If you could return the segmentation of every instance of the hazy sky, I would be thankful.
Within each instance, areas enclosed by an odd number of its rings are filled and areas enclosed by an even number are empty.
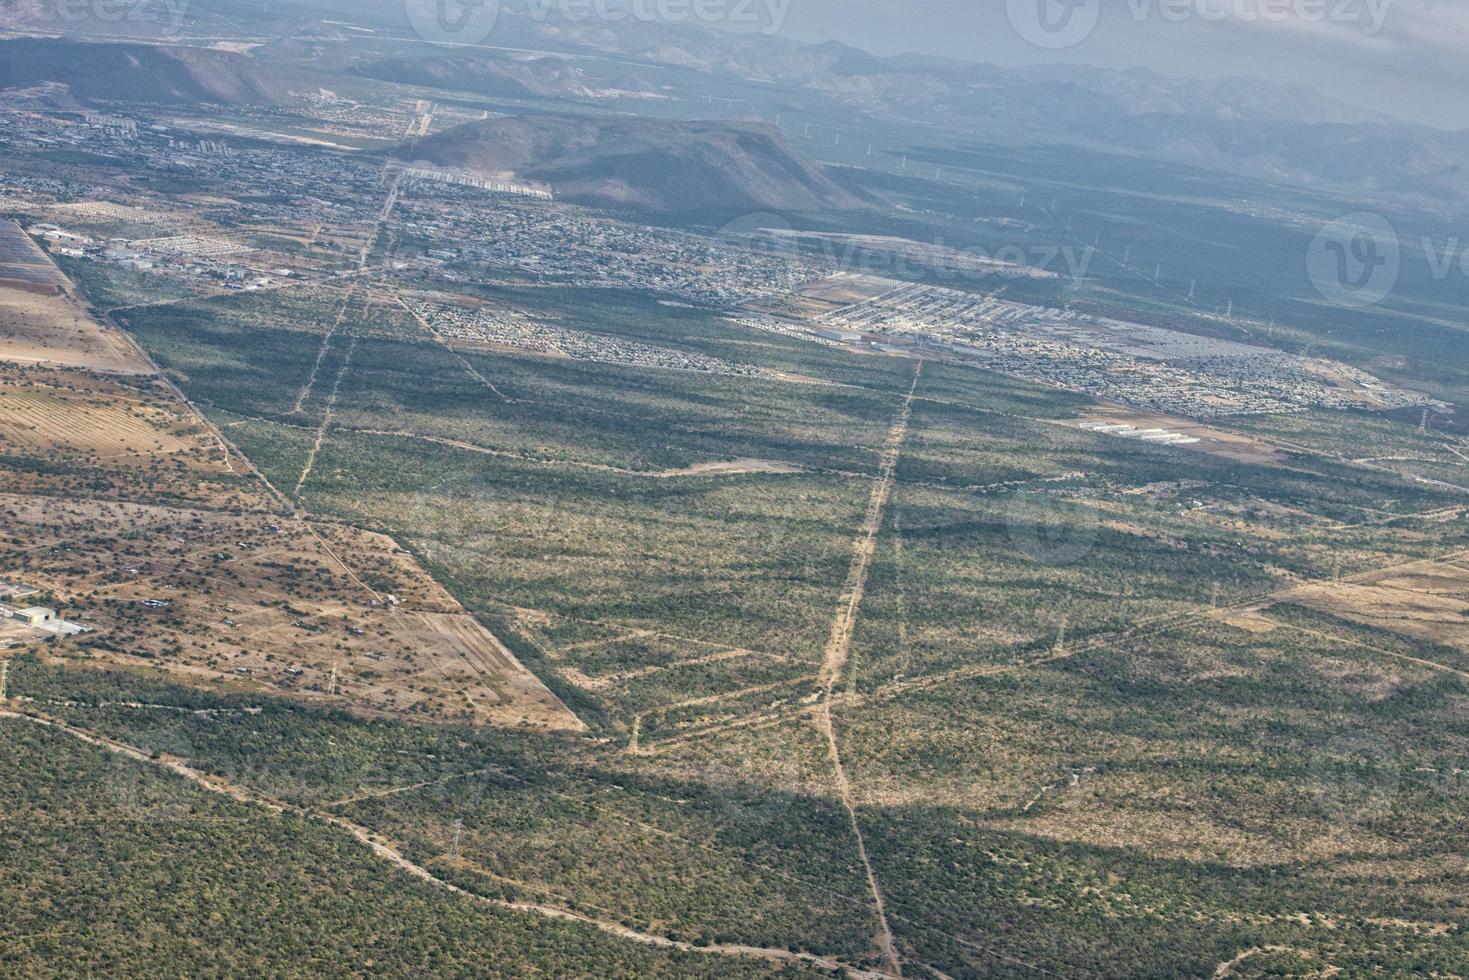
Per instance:
[[[804,40],[839,39],[884,55],[913,50],[1010,65],[1062,60],[1117,67],[1144,65],[1172,75],[1228,76],[1245,75],[1306,84],[1340,100],[1446,128],[1469,128],[1469,0],[792,0],[781,33]],[[1046,43],[1066,46],[1043,49],[1022,38],[1016,23]],[[1053,32],[1036,32],[1037,19],[1043,8]]]

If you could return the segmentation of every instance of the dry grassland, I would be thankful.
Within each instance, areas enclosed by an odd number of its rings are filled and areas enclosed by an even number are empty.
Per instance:
[[[1350,582],[1311,585],[1292,592],[1289,597],[1292,601],[1347,621],[1391,631],[1412,639],[1452,647],[1469,653],[1469,566],[1450,562],[1429,567],[1419,566]]]
[[[147,375],[153,373],[146,361],[123,335],[95,319],[82,305],[69,295],[46,296],[10,288],[0,288],[0,361],[22,364],[39,364],[126,375]]]
[[[0,382],[0,445],[11,446],[26,454],[45,454],[59,450],[94,455],[102,459],[178,453],[197,447],[197,442],[181,429],[179,413],[168,411],[122,389],[105,390],[104,384],[87,384],[80,390],[69,390],[44,384],[42,379],[33,377],[25,387]]]
[[[62,647],[77,655],[132,666],[149,666],[187,682],[287,695],[372,716],[410,717],[425,721],[526,726],[543,730],[581,730],[581,723],[501,644],[388,538],[355,529],[259,515],[237,515],[139,505],[0,495],[4,574],[54,594],[73,619],[97,630]]]

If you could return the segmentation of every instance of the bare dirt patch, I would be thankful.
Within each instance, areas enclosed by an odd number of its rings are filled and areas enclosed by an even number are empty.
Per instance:
[[[1276,631],[1280,625],[1257,611],[1247,611],[1245,612],[1233,612],[1217,617],[1219,621],[1227,625],[1252,634],[1266,634]]]
[[[1307,586],[1290,593],[1289,600],[1347,621],[1380,628],[1411,638],[1452,647],[1469,652],[1469,568],[1446,562],[1429,568],[1419,567],[1405,571],[1391,572],[1363,581],[1330,583]]]
[[[756,459],[738,459],[734,460],[700,463],[681,469],[659,472],[658,477],[669,478],[763,474],[799,474],[804,472],[803,468],[793,464],[776,461]]]
[[[1124,406],[1101,404],[1084,415],[1061,422],[1068,427],[1080,427],[1093,424],[1131,425],[1139,429],[1161,429],[1182,434],[1199,442],[1176,447],[1246,463],[1273,464],[1284,462],[1285,458],[1280,451],[1250,436],[1229,432],[1180,417],[1142,411]],[[1118,446],[1147,444],[1116,438]]]
[[[86,308],[69,294],[47,296],[10,288],[0,288],[0,360],[23,364],[39,364],[120,374],[145,375],[153,373],[150,366],[121,333],[97,320]]]
[[[796,292],[803,298],[835,306],[843,306],[871,299],[901,286],[901,282],[876,276],[843,272],[805,286]]]
[[[277,517],[0,494],[6,546],[0,556],[4,574],[55,595],[70,617],[96,631],[52,651],[157,670],[189,683],[291,696],[372,716],[580,731],[583,725],[495,638],[389,539],[365,531]]]

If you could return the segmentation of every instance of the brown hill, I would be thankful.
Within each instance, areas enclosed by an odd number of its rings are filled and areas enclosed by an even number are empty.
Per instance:
[[[55,38],[22,38],[0,41],[0,89],[30,89],[49,83],[65,84],[75,98],[83,102],[102,100],[172,104],[203,103],[274,103],[278,95],[257,71],[254,62],[245,56],[222,51],[177,47],[160,47],[130,43],[87,43]]]
[[[531,115],[471,122],[399,148],[394,154],[398,159],[473,171],[490,176],[511,176],[552,185],[560,198],[596,206],[680,213],[738,210],[824,211],[862,208],[865,202],[797,155],[778,131],[765,125],[721,122],[678,122],[648,119]]]

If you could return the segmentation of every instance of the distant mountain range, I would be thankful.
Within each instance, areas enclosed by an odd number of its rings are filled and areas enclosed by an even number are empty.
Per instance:
[[[401,0],[280,0],[265,6],[243,0],[217,0],[189,8],[201,18],[229,17],[266,42],[247,57],[207,49],[126,44],[99,49],[68,41],[24,40],[0,43],[0,86],[13,89],[53,82],[65,84],[77,100],[274,102],[286,76],[306,89],[387,82],[499,98],[598,101],[660,98],[677,87],[677,71],[731,77],[818,95],[857,125],[874,120],[922,120],[973,145],[1073,146],[1336,190],[1361,197],[1384,196],[1438,208],[1469,200],[1469,132],[1446,132],[1355,109],[1305,88],[1247,79],[1178,79],[1141,69],[1113,70],[1060,64],[1016,69],[917,55],[881,57],[835,42],[814,45],[758,34],[734,34],[687,24],[532,18],[514,11],[514,0],[506,0],[491,41],[508,51],[485,52],[393,44],[404,32]],[[608,183],[595,196],[638,200],[647,180],[626,178],[622,191]],[[768,199],[754,181],[733,180],[716,197]],[[588,78],[588,65],[626,62],[626,68]],[[821,200],[832,192],[807,186],[790,196]],[[0,0],[0,26],[8,21],[17,0]],[[810,179],[810,167],[797,172],[797,185]],[[359,44],[367,37],[376,42],[369,55]],[[322,20],[330,8],[343,19]],[[239,31],[220,20],[211,26]]]
[[[526,28],[542,39],[669,66],[813,90],[877,118],[926,119],[973,135],[976,142],[1068,144],[1355,192],[1409,197],[1421,202],[1469,199],[1469,132],[1446,132],[1357,109],[1305,88],[1252,79],[1178,79],[1144,69],[1114,70],[1062,64],[1015,69],[916,55],[882,58],[836,42],[813,45],[759,35],[739,35],[685,25],[616,22],[584,24],[553,20]]]
[[[718,122],[675,122],[627,117],[528,115],[471,122],[399,147],[394,154],[398,159],[551,184],[560,198],[594,206],[664,212],[749,211],[825,211],[861,208],[866,202],[799,157],[774,127]]]
[[[102,44],[50,38],[21,38],[0,41],[0,90],[31,89],[55,84],[64,85],[78,102],[87,103],[100,100],[173,104],[224,103],[272,103],[279,97],[274,86],[266,81],[255,62],[236,53],[195,48],[153,46],[133,43]]]

